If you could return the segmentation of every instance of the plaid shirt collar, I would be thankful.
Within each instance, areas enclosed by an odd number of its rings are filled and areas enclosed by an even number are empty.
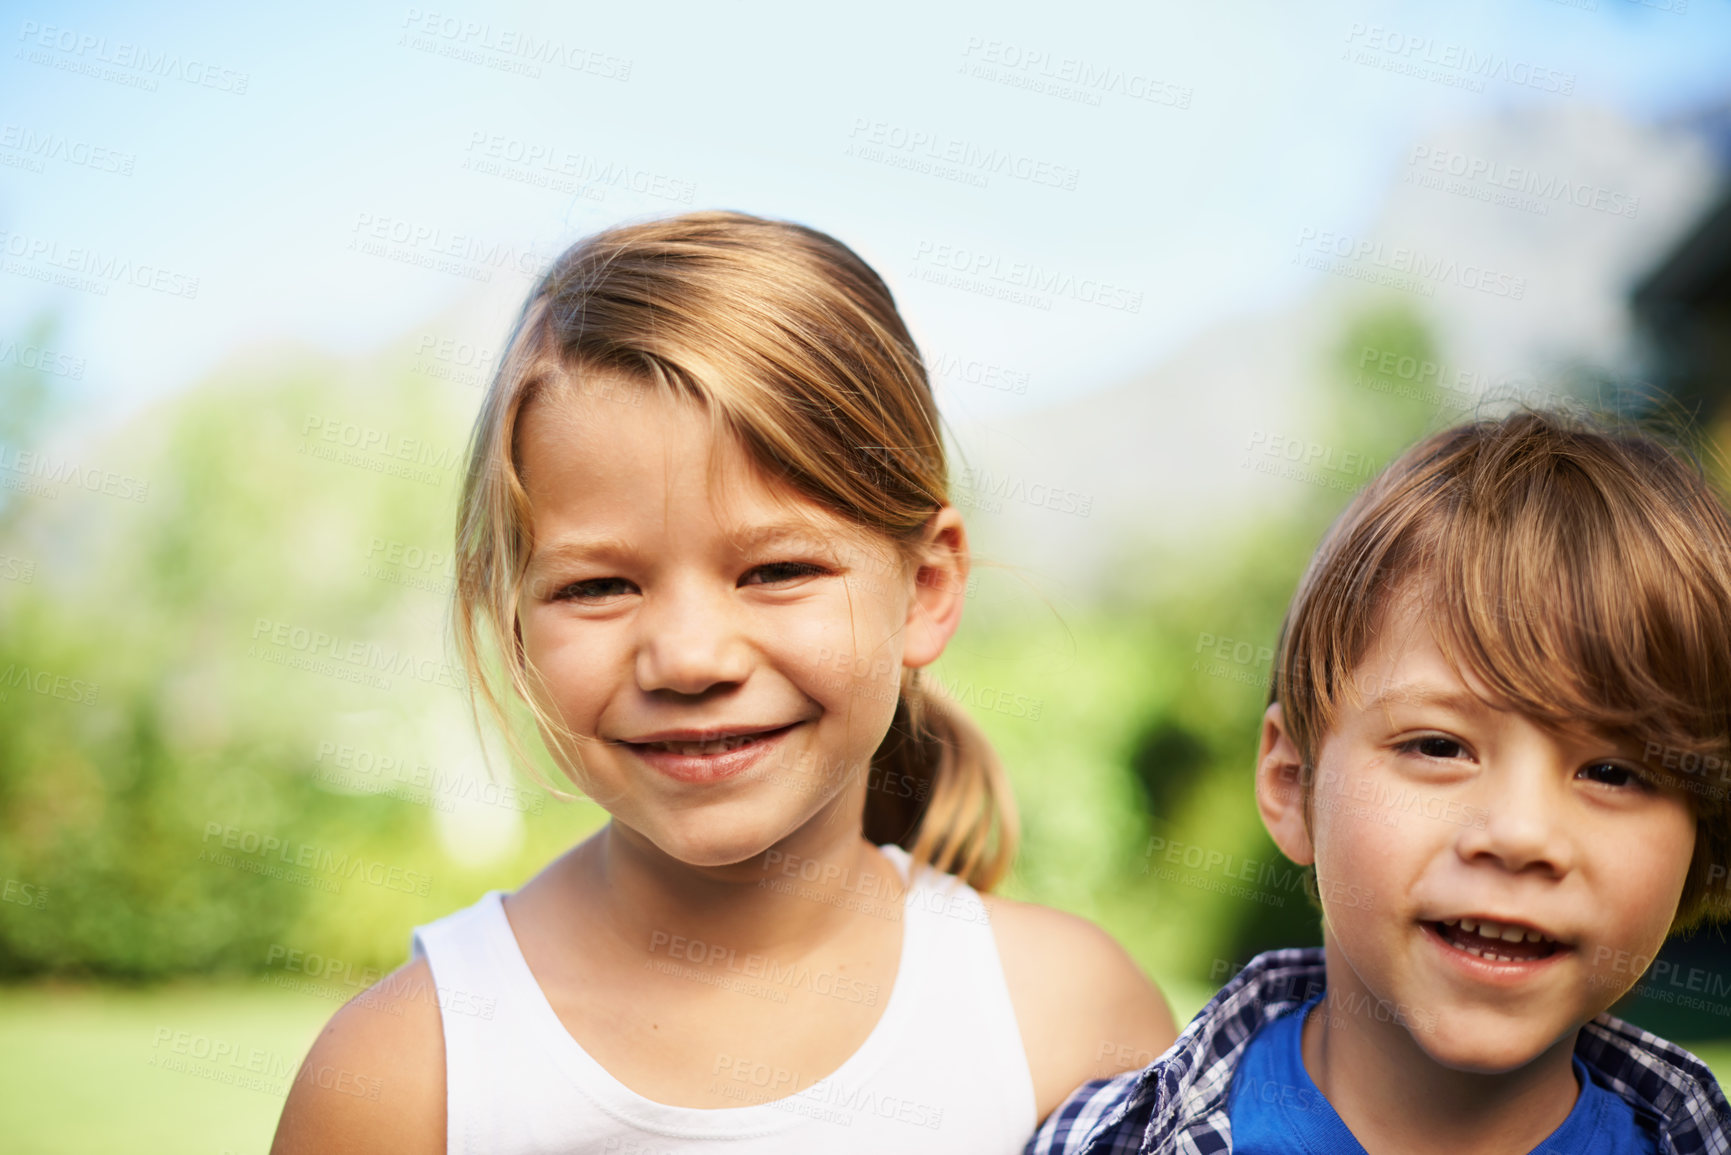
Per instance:
[[[1275,950],[1257,956],[1210,1001],[1166,1052],[1148,1068],[1085,1084],[1052,1114],[1027,1146],[1025,1155],[1213,1155],[1232,1151],[1226,1092],[1249,1037],[1266,1022],[1295,1009],[1325,986],[1322,948]],[[1727,1155],[1731,1150],[1731,1109],[1709,1069],[1688,1052],[1606,1013],[1583,1027],[1575,1050],[1580,1059],[1654,1127],[1661,1155]]]

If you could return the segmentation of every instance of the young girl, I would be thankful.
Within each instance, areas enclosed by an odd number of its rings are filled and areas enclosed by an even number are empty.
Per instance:
[[[531,295],[478,418],[458,521],[457,639],[489,710],[502,723],[506,693],[479,675],[490,644],[558,764],[612,819],[528,882],[415,930],[413,961],[332,1017],[288,1098],[275,1152],[1019,1152],[1045,1115],[1081,1082],[1149,1062],[1176,1037],[1164,1000],[1119,947],[1091,924],[1060,912],[982,895],[1008,871],[1016,825],[1003,772],[980,731],[918,678],[958,628],[969,563],[964,525],[949,503],[938,415],[919,356],[883,281],[844,244],[801,226],[721,212],[614,228],[566,251]]]

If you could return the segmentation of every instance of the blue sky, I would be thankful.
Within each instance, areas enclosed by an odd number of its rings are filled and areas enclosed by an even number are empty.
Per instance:
[[[876,5],[850,11],[712,1],[701,5],[307,5],[288,8],[177,4],[6,4],[0,99],[0,224],[7,258],[0,280],[5,337],[46,312],[61,317],[62,346],[85,361],[84,377],[58,383],[85,421],[113,421],[194,382],[227,357],[286,340],[354,354],[406,339],[437,319],[454,338],[494,343],[529,282],[498,267],[489,282],[411,262],[480,252],[529,265],[586,232],[623,218],[690,207],[727,207],[806,221],[851,243],[884,272],[927,350],[1000,364],[1027,388],[980,395],[989,412],[1032,410],[1123,381],[1217,321],[1289,300],[1317,277],[1286,259],[1301,227],[1351,229],[1375,213],[1411,142],[1429,129],[1498,110],[1569,104],[1660,120],[1726,97],[1731,69],[1731,5],[1696,0],[1487,0],[1477,3],[1159,3],[1055,10],[1054,4]],[[1118,291],[1134,310],[1070,294],[1033,310],[920,278],[921,272],[1022,265]],[[44,283],[43,252],[54,261],[154,269],[157,288],[112,282],[105,293]]]

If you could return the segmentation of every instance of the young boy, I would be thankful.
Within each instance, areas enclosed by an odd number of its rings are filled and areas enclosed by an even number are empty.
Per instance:
[[[1726,792],[1698,772],[1731,759],[1731,522],[1697,470],[1650,438],[1525,411],[1448,430],[1413,446],[1357,497],[1325,539],[1300,584],[1283,628],[1256,769],[1256,797],[1265,826],[1286,856],[1314,869],[1324,947],[1263,953],[1227,984],[1153,1066],[1081,1087],[1039,1130],[1029,1153],[1448,1154],[1723,1152],[1731,1148],[1731,1112],[1710,1071],[1689,1053],[1603,1012],[1636,983],[1668,934],[1727,912],[1731,822]]]

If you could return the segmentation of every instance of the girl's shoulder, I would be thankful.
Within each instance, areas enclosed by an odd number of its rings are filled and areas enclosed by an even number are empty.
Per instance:
[[[1148,1065],[1177,1038],[1177,1029],[1163,994],[1115,939],[1089,920],[1062,910],[983,894],[1010,996],[1034,1079],[1037,1112],[1041,1120],[1081,1083]]]
[[[414,1155],[446,1151],[444,1041],[433,976],[426,957],[417,957],[344,1005],[323,1029],[299,1071],[285,1103],[271,1151],[273,1155],[289,1155],[389,1150]]]

